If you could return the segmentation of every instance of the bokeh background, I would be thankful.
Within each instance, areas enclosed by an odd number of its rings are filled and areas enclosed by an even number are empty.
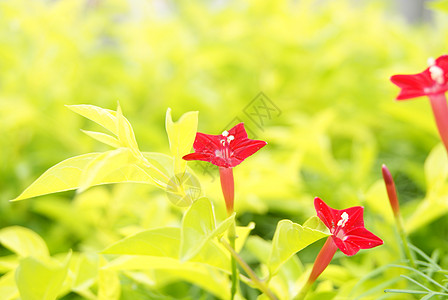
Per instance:
[[[448,18],[444,1],[437,4],[406,1],[320,1],[316,0],[278,1],[189,1],[139,0],[81,1],[77,0],[49,1],[1,0],[0,7],[0,226],[23,225],[43,236],[53,254],[69,250],[98,251],[123,236],[139,229],[179,223],[182,210],[173,206],[162,192],[149,186],[127,185],[94,188],[82,194],[67,192],[14,203],[7,202],[16,197],[46,169],[71,156],[108,149],[81,132],[80,128],[94,130],[99,128],[63,106],[70,104],[90,104],[115,110],[118,101],[133,126],[141,150],[170,153],[163,121],[167,108],[171,107],[175,120],[188,111],[199,111],[199,131],[216,135],[239,121],[245,122],[250,137],[268,141],[269,145],[235,169],[238,221],[243,225],[256,221],[253,234],[271,240],[277,221],[285,218],[301,223],[314,214],[312,199],[317,195],[336,209],[356,205],[366,205],[366,225],[385,240],[384,251],[375,255],[378,261],[393,261],[397,252],[396,237],[381,184],[381,164],[386,163],[396,179],[405,216],[410,219],[426,194],[425,161],[439,140],[428,103],[424,98],[400,102],[393,100],[399,90],[388,81],[391,75],[399,73],[416,73],[426,68],[426,59],[446,53]],[[411,224],[411,240],[425,252],[432,253],[436,248],[446,255],[448,248],[448,221],[445,207],[422,223]],[[224,213],[217,170],[194,162],[189,165],[200,177],[206,193]],[[306,263],[312,262],[320,243],[303,250],[299,257]],[[448,262],[442,255],[442,266]],[[351,261],[362,262],[362,256]]]

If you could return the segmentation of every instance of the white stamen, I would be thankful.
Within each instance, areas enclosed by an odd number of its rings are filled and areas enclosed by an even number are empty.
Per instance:
[[[341,219],[338,221],[337,226],[339,226],[344,227],[349,218],[349,215],[345,212],[343,212],[341,216]]]
[[[225,147],[226,142],[223,138],[221,141],[220,139],[220,143]]]
[[[234,141],[234,136],[232,135],[231,135],[227,137],[227,142],[230,143],[233,139]]]
[[[229,133],[226,129],[224,132],[223,130],[222,136],[226,137],[230,134]]]
[[[434,65],[429,68],[429,71],[432,79],[439,84],[443,84],[445,80],[444,79],[444,71],[439,67],[435,65]]]
[[[435,59],[433,57],[429,57],[427,61],[428,68],[429,67],[431,67],[435,65],[436,63]]]

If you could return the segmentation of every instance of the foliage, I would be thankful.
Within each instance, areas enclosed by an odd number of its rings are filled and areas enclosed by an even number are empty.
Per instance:
[[[3,159],[0,165],[0,295],[5,299],[183,299],[229,298],[230,255],[220,242],[228,228],[237,221],[236,250],[281,300],[295,296],[307,278],[325,232],[314,214],[312,198],[319,195],[333,207],[366,206],[366,224],[386,242],[382,247],[347,258],[338,254],[310,293],[309,299],[415,299],[412,293],[423,288],[426,294],[446,293],[447,248],[446,229],[448,164],[426,101],[392,102],[397,92],[387,79],[394,73],[421,69],[427,57],[440,55],[448,45],[440,33],[446,28],[446,15],[436,13],[436,25],[407,26],[399,17],[386,15],[383,3],[353,5],[352,1],[275,1],[265,2],[237,1],[187,2],[155,1],[0,1],[0,67],[0,146]],[[250,138],[261,138],[269,144],[241,168],[235,169],[237,215],[226,216],[216,170],[199,161],[187,164],[179,158],[190,151],[197,129],[217,134],[243,120]],[[401,251],[380,173],[380,165],[386,162],[396,179],[406,229],[418,255],[418,270],[408,269]],[[256,299],[259,295],[242,270],[238,298]],[[272,111],[258,107],[259,115],[253,113],[262,90]],[[433,6],[445,10],[445,0]]]

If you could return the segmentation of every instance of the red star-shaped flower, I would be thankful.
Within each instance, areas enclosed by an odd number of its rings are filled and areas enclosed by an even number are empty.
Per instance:
[[[314,205],[318,216],[329,229],[333,240],[337,247],[346,255],[351,256],[357,253],[361,249],[369,249],[383,244],[383,241],[364,227],[363,214],[363,207],[359,206],[340,210],[334,209],[329,206],[319,198],[315,198]]]
[[[253,140],[248,138],[243,123],[240,123],[228,131],[224,131],[221,135],[211,135],[197,132],[193,147],[195,152],[184,156],[183,159],[188,160],[196,160],[207,161],[217,166],[227,168],[235,167],[248,157],[256,152],[267,144],[266,142],[258,140]]]
[[[430,58],[428,62],[429,66],[422,72],[417,74],[405,75],[394,75],[389,79],[395,84],[402,89],[396,99],[401,100],[423,96],[427,96],[445,93],[448,89],[448,55],[443,55],[435,60]]]

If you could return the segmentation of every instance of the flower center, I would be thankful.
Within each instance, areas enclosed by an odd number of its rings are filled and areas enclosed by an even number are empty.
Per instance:
[[[230,142],[234,140],[234,136],[233,135],[229,135],[229,132],[225,130],[222,134],[223,137],[227,139],[221,139],[220,141],[223,146],[226,147],[226,145],[230,144]]]
[[[438,84],[444,84],[445,82],[443,69],[436,65],[436,61],[432,58],[429,58],[428,61],[430,75],[432,80],[433,80]]]
[[[345,212],[343,212],[341,216],[341,219],[338,221],[337,226],[344,227],[346,223],[349,219],[349,215]]]

